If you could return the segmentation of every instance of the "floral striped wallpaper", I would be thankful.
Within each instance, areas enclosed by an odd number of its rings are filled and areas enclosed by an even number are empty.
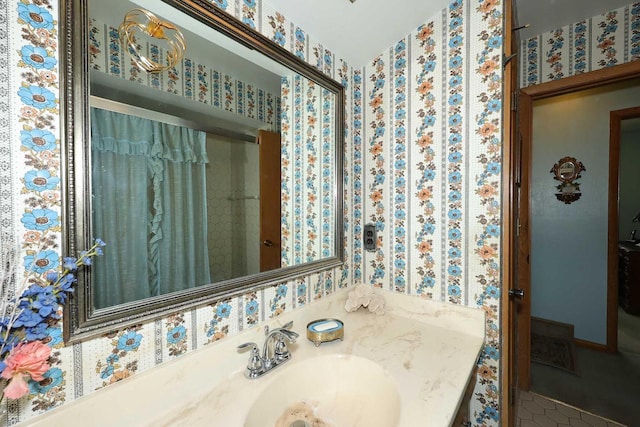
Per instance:
[[[9,425],[24,420],[219,339],[259,323],[265,319],[302,306],[339,288],[363,281],[394,291],[480,308],[487,314],[487,343],[479,361],[479,372],[472,402],[473,426],[495,426],[499,425],[500,373],[500,225],[502,54],[502,3],[498,0],[454,0],[450,6],[395,43],[361,69],[354,69],[304,30],[270,7],[267,0],[213,0],[214,4],[253,27],[309,63],[344,84],[346,91],[344,243],[346,259],[344,267],[322,272],[121,331],[65,348],[57,331],[51,331],[56,376],[47,384],[33,385],[35,394],[9,407]],[[43,241],[56,256],[60,239],[60,153],[57,0],[21,0],[0,8],[6,39],[0,37],[1,76],[3,104],[8,119],[0,123],[0,144],[2,192],[7,193],[5,182],[10,183],[9,197],[2,197],[0,213],[4,231],[21,244],[24,254],[35,254]],[[376,225],[379,237],[377,251],[365,251],[362,244],[362,226],[370,222]],[[50,187],[27,185],[33,171],[44,177]],[[295,132],[295,121],[291,123],[288,131]],[[58,262],[53,255],[51,266]]]
[[[121,78],[203,103],[218,109],[272,125],[271,130],[277,131],[280,127],[280,93],[271,93],[251,82],[243,81],[216,69],[210,64],[200,63],[187,57],[166,73],[150,74],[142,71],[130,60],[128,61],[119,40],[118,30],[115,26],[92,19],[89,34],[90,69],[102,72],[112,76]],[[165,53],[162,48],[148,43],[140,48],[144,55],[162,64]]]
[[[354,76],[354,111],[353,200],[355,240],[354,258],[362,261],[354,270],[354,278],[386,289],[483,309],[487,315],[487,342],[479,364],[479,374],[472,404],[473,425],[495,425],[498,421],[500,263],[500,218],[502,79],[502,7],[496,0],[472,1],[453,1],[447,9],[396,43]],[[361,224],[374,223],[378,234],[378,249],[372,252],[363,251],[358,235]]]
[[[334,255],[333,218],[334,204],[333,193],[335,174],[335,166],[334,145],[332,139],[335,129],[331,114],[335,105],[335,96],[311,81],[297,75],[292,77],[282,77],[282,140],[281,157],[282,161],[281,174],[282,193],[281,210],[283,217],[281,228],[282,266],[296,265]]]
[[[633,61],[640,58],[640,1],[605,13],[522,41],[520,52],[520,87],[525,87]]]

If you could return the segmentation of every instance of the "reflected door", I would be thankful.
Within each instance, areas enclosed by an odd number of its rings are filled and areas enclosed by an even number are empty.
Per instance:
[[[281,157],[281,138],[279,133],[262,130],[258,134],[259,154],[260,182],[260,271],[266,271],[281,268]]]

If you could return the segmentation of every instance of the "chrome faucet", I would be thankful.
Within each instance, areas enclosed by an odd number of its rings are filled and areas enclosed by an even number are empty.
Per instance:
[[[257,378],[285,362],[291,358],[291,353],[287,346],[287,341],[292,344],[299,335],[290,330],[293,325],[292,320],[282,327],[274,329],[270,331],[268,326],[265,326],[265,333],[266,337],[261,356],[257,344],[250,342],[238,346],[238,351],[243,351],[247,349],[251,351],[248,363],[245,372],[245,376],[250,379]]]

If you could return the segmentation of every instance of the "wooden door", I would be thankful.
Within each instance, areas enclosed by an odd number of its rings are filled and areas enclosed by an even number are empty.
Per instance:
[[[512,121],[515,127],[511,134],[511,175],[510,179],[511,201],[505,212],[510,216],[509,244],[508,248],[510,271],[509,280],[506,284],[504,300],[508,325],[505,329],[503,348],[507,351],[507,365],[505,394],[508,401],[509,413],[508,426],[516,426],[517,410],[521,386],[520,382],[521,344],[521,339],[527,340],[528,336],[522,330],[523,324],[520,320],[524,310],[523,300],[527,296],[524,289],[527,285],[522,283],[522,278],[519,273],[523,270],[521,264],[528,264],[528,255],[522,251],[527,246],[522,242],[528,237],[521,231],[527,227],[528,221],[522,216],[528,213],[527,209],[523,207],[523,200],[521,196],[522,176],[522,147],[517,118],[513,116]]]
[[[502,250],[503,254],[502,273],[502,293],[501,308],[503,314],[501,326],[502,330],[502,371],[501,386],[503,390],[501,425],[508,427],[515,426],[517,414],[518,392],[518,347],[519,333],[517,320],[519,305],[517,276],[518,250],[519,197],[521,152],[519,132],[517,100],[518,76],[517,60],[518,42],[512,33],[513,23],[513,1],[507,1],[505,5],[505,27],[504,118],[503,129],[506,141],[503,147],[503,169],[507,174],[503,180],[503,227]]]
[[[281,267],[281,165],[281,138],[279,133],[261,130],[258,136],[259,151],[260,187],[260,271],[267,271]]]
[[[530,249],[531,245],[530,226],[530,189],[532,125],[532,97],[522,91],[519,95],[520,108],[519,112],[520,142],[520,180],[518,202],[517,247],[517,258],[516,262],[517,270],[516,280],[518,289],[522,291],[523,295],[519,302],[514,326],[517,330],[518,339],[516,342],[518,358],[517,362],[518,388],[524,390],[530,390],[530,346],[531,286]]]

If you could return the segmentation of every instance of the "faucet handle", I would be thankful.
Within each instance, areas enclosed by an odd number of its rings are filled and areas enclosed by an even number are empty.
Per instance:
[[[276,341],[274,348],[274,355],[276,359],[280,362],[289,358],[290,356],[290,352],[285,341],[287,341],[290,343],[294,343],[299,336],[299,334],[295,332],[288,329],[292,326],[292,322],[289,322],[288,324],[277,330]]]
[[[242,344],[237,347],[238,351],[242,352],[248,348],[251,348],[252,351],[257,351],[258,349],[258,347],[256,343],[252,342],[248,342]]]
[[[293,321],[291,320],[280,328],[281,329],[286,330],[290,330],[293,326]]]
[[[290,358],[291,354],[285,342],[286,337],[290,342],[294,342],[295,338],[292,340],[282,333],[278,334],[274,348],[274,357],[279,363]]]
[[[265,325],[264,329],[265,335],[265,336],[269,336],[271,334],[278,332],[284,331],[289,332],[293,334],[297,337],[298,335],[294,332],[288,331],[292,328],[293,324],[293,321],[289,321],[289,322],[282,326],[274,329],[270,329],[268,325]]]
[[[249,359],[245,373],[246,378],[255,378],[259,376],[260,372],[263,368],[263,362],[261,358],[260,358],[258,346],[252,342],[249,342],[242,344],[237,347],[238,351],[244,351],[250,347],[251,351]]]
[[[288,329],[279,329],[279,331],[280,335],[284,336],[289,342],[293,343],[299,336],[299,334],[295,332]]]

